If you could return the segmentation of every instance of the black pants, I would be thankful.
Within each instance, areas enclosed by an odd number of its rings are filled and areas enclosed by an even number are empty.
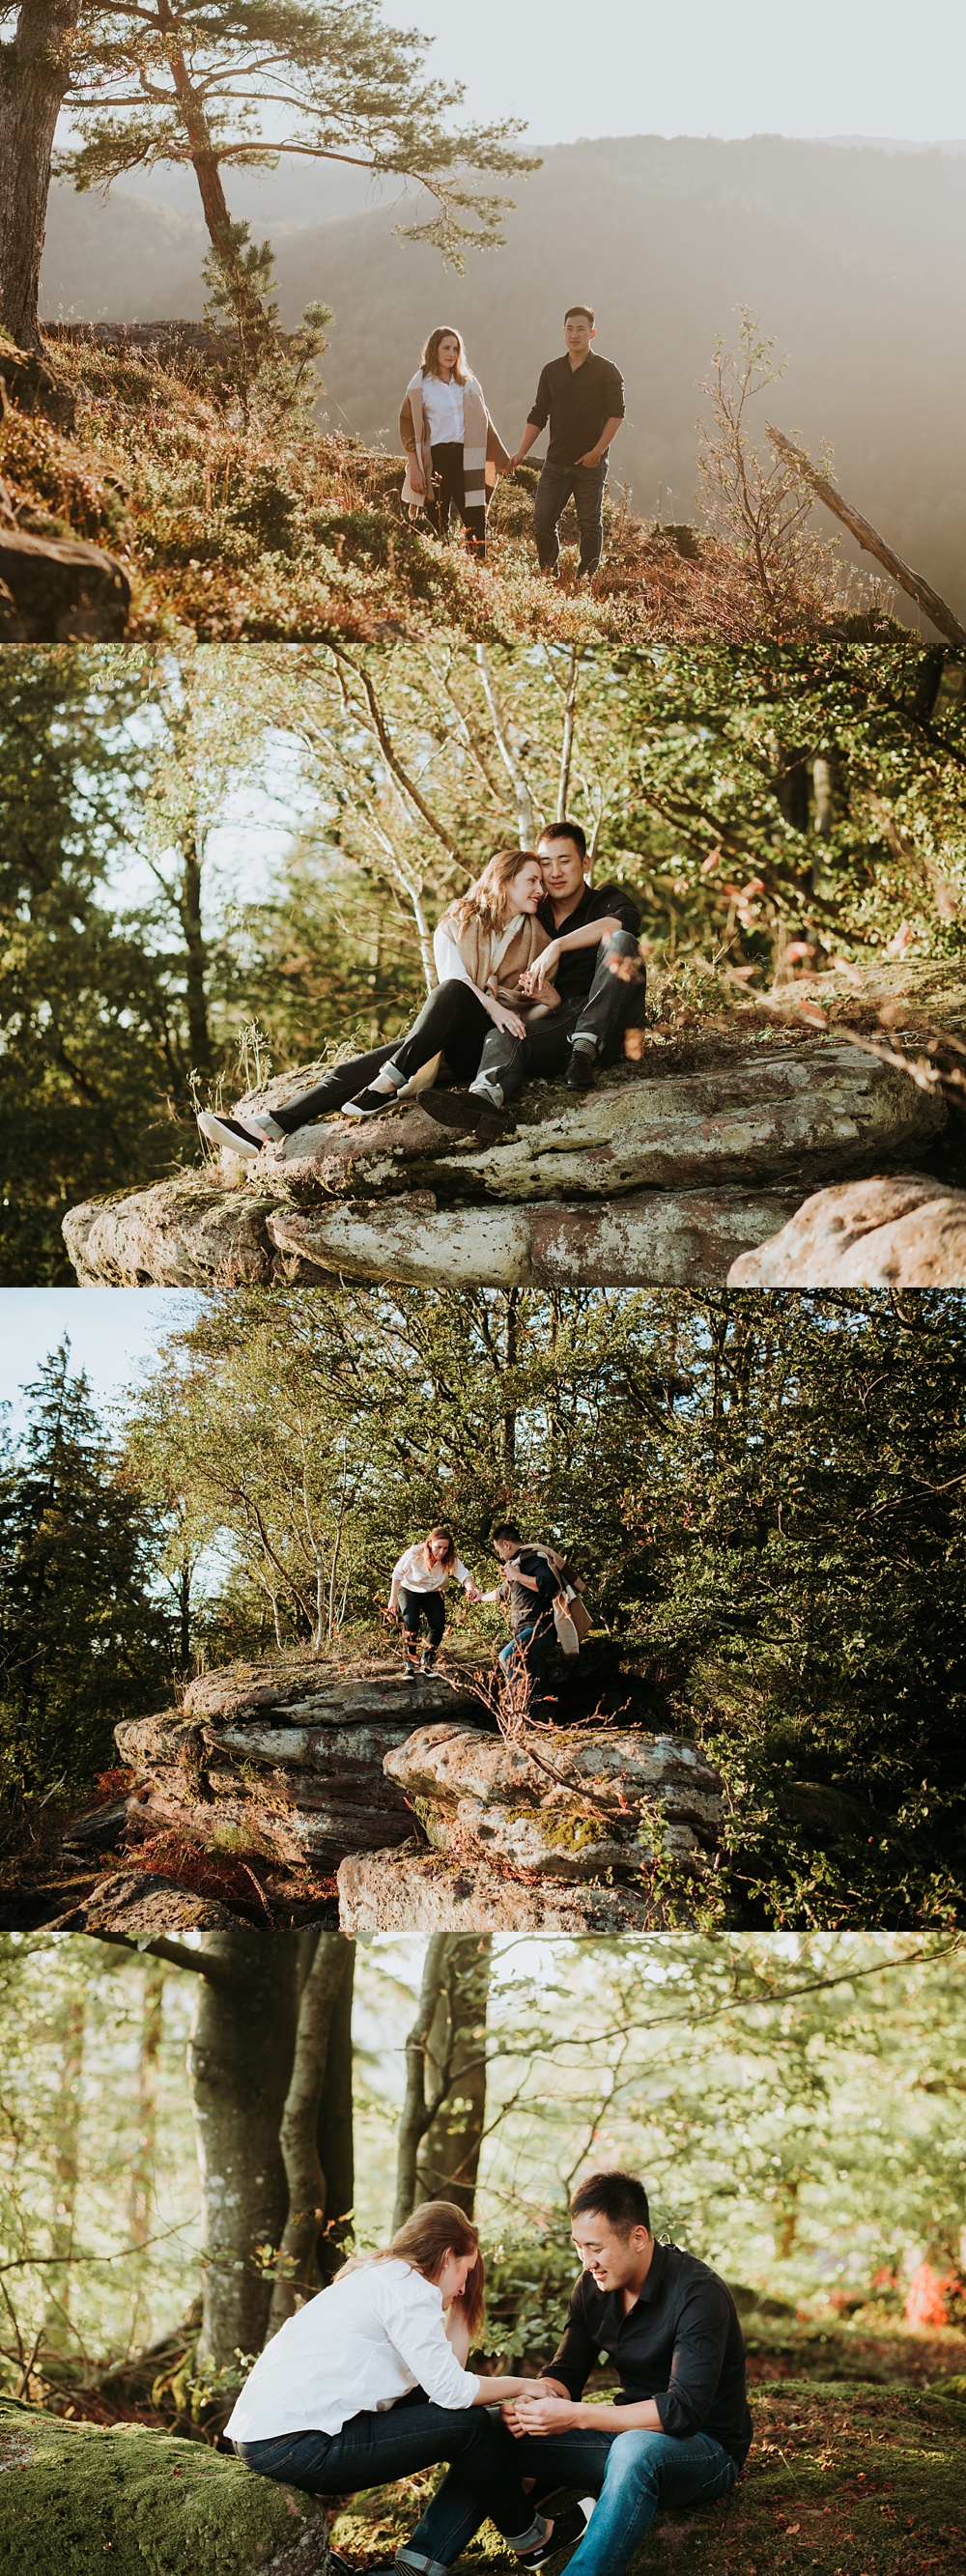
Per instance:
[[[410,1032],[400,1040],[386,1043],[336,1067],[314,1089],[270,1113],[287,1134],[335,1112],[373,1081],[376,1074],[390,1061],[409,1079],[442,1050],[453,1079],[469,1082],[478,1070],[486,1037],[493,1032],[493,1022],[470,987],[455,977],[436,988],[423,1006]]]
[[[555,572],[559,558],[559,520],[568,501],[573,498],[577,514],[580,540],[579,572],[592,575],[599,565],[603,549],[603,502],[609,460],[605,457],[597,468],[576,465],[565,467],[545,462],[542,468],[535,497],[534,528],[541,569]]]
[[[234,2447],[253,2471],[317,2495],[340,2495],[390,2483],[442,2461],[459,2465],[461,2478],[475,2500],[481,2521],[489,2516],[506,2539],[520,2547],[534,2544],[545,2527],[522,2490],[514,2441],[492,2411],[483,2408],[445,2409],[428,2401],[420,2389],[384,2410],[358,2413],[335,2436],[309,2430],[258,2440],[239,2440]]]
[[[537,1023],[522,1040],[492,1027],[483,1047],[480,1071],[498,1083],[506,1102],[526,1080],[555,1077],[566,1069],[571,1043],[576,1036],[593,1038],[595,1058],[606,1063],[615,1061],[621,1052],[624,1030],[644,1023],[645,979],[629,984],[610,972],[610,958],[619,955],[638,955],[638,944],[631,934],[619,929],[610,940],[601,943],[592,984],[587,999],[564,1003],[551,1018]]]
[[[486,527],[486,512],[483,506],[468,506],[465,497],[464,472],[464,451],[462,443],[446,442],[431,446],[431,455],[434,479],[434,493],[429,506],[434,525],[441,537],[448,537],[452,515],[458,515],[469,534],[477,551],[485,551]]]
[[[446,1608],[442,1589],[424,1592],[401,1588],[398,1597],[401,1620],[413,1649],[417,1643],[421,1618],[425,1617],[431,1648],[435,1654],[442,1640],[446,1624]]]

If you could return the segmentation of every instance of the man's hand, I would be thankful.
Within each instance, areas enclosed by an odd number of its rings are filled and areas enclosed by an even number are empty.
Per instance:
[[[513,474],[524,460],[524,451],[519,450],[510,457],[506,471],[509,475]]]
[[[560,940],[552,940],[540,954],[531,966],[522,971],[519,980],[521,990],[531,997],[538,996],[545,980],[552,980],[561,954]]]
[[[526,2434],[541,2435],[564,2432],[573,2429],[579,2421],[580,2408],[575,2401],[555,2395],[533,2395],[527,2394],[502,2410],[503,2419],[516,2439]]]
[[[574,460],[577,466],[595,469],[602,463],[602,451],[595,449]]]

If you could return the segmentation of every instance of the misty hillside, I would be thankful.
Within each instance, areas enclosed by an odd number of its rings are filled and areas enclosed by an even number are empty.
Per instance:
[[[758,408],[815,449],[827,439],[841,488],[962,611],[966,606],[966,352],[960,320],[966,229],[966,153],[758,138],[740,143],[639,137],[556,147],[518,192],[503,251],[473,257],[465,279],[453,279],[433,250],[392,239],[396,209],[387,203],[348,209],[342,174],[310,171],[299,188],[288,174],[274,220],[271,182],[252,189],[242,210],[275,241],[285,322],[320,295],[337,313],[325,367],[330,421],[395,447],[398,400],[428,328],[450,319],[463,329],[502,436],[515,445],[533,394],[538,363],[559,348],[562,308],[575,297],[598,305],[598,347],[625,367],[629,415],[613,459],[640,512],[681,520],[692,512],[699,387],[717,337],[733,343],[743,303],[789,357],[787,377]],[[45,315],[121,319],[200,315],[204,236],[181,176],[163,204],[129,192],[102,203],[61,188],[52,204],[43,276]]]

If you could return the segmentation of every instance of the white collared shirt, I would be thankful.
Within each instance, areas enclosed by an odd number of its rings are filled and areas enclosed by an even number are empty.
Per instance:
[[[443,443],[464,443],[464,387],[453,379],[448,382],[432,375],[423,375],[420,369],[411,380],[407,392],[420,392],[431,446]]]
[[[230,2439],[253,2441],[309,2430],[333,2435],[360,2412],[383,2412],[419,2385],[431,2402],[453,2411],[470,2406],[482,2385],[477,2375],[462,2369],[446,2336],[441,2290],[403,2260],[395,2259],[364,2263],[312,2298],[286,2322],[258,2358],[224,2430]]]
[[[469,1571],[458,1557],[449,1565],[442,1562],[430,1563],[421,1545],[413,1545],[398,1561],[393,1570],[392,1581],[408,1591],[427,1592],[442,1589],[453,1575],[464,1585],[473,1581]]]

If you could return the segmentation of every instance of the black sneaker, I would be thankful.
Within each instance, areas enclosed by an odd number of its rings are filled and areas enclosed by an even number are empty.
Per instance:
[[[565,1078],[567,1088],[574,1091],[583,1091],[592,1087],[595,1073],[595,1056],[586,1049],[572,1046]]]
[[[420,1669],[423,1675],[430,1675],[434,1673],[436,1668],[436,1653],[427,1651],[422,1654]]]
[[[590,2517],[582,2504],[576,2504],[554,2518],[552,2534],[531,2552],[515,2554],[517,2567],[538,2570],[563,2551],[575,2548],[584,2536]]]
[[[414,1683],[419,1677],[419,1668],[415,1661],[407,1658],[403,1668],[403,1678]]]
[[[438,1125],[459,1133],[477,1135],[482,1143],[496,1142],[511,1131],[513,1120],[483,1094],[471,1091],[459,1094],[431,1089],[420,1095],[419,1104]]]
[[[198,1116],[197,1122],[200,1132],[208,1141],[221,1147],[227,1147],[240,1158],[247,1159],[257,1158],[266,1140],[265,1133],[231,1116],[202,1111]]]
[[[362,1120],[386,1114],[396,1106],[397,1092],[387,1093],[368,1088],[362,1091],[355,1100],[344,1103],[340,1113],[343,1118],[351,1120]]]

